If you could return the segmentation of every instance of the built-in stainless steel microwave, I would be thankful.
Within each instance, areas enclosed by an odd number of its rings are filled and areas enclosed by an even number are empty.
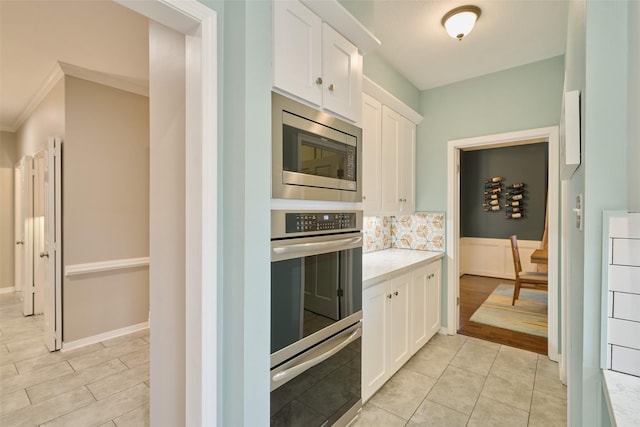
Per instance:
[[[278,94],[272,93],[272,198],[358,202],[362,201],[361,159],[362,141],[362,130],[356,126]]]

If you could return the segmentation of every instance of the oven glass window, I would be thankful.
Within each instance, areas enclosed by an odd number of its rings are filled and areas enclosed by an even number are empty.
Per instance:
[[[311,175],[351,181],[356,181],[355,168],[356,149],[354,146],[315,135],[287,125],[283,125],[283,170]]]
[[[361,295],[361,266],[360,260],[361,248],[347,250],[278,261],[271,263],[271,353],[278,351],[339,321],[361,310],[362,306]],[[354,287],[353,282],[360,285]]]
[[[341,415],[358,402],[361,396],[361,337],[353,342],[330,358],[308,370],[270,393],[271,426],[320,426],[331,425],[339,419]]]

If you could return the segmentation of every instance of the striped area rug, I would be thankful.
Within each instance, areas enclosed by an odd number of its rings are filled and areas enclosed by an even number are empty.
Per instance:
[[[538,336],[547,337],[547,290],[521,288],[519,297],[514,306],[511,305],[513,294],[513,285],[505,284],[500,284],[475,312],[471,317],[471,321]]]

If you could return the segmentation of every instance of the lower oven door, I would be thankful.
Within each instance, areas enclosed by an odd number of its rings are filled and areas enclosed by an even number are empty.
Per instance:
[[[320,236],[272,241],[271,284],[271,369],[359,321],[362,316],[362,234],[358,232],[329,236]]]
[[[345,426],[357,416],[361,409],[361,321],[281,365],[271,370],[271,393],[270,398],[271,426]]]

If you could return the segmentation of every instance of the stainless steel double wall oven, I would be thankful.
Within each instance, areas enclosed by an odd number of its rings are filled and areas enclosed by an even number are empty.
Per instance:
[[[361,406],[362,232],[362,211],[337,212],[303,211],[294,212],[273,210],[271,221],[272,232],[271,251],[271,425],[310,426],[345,425],[356,416]]]

